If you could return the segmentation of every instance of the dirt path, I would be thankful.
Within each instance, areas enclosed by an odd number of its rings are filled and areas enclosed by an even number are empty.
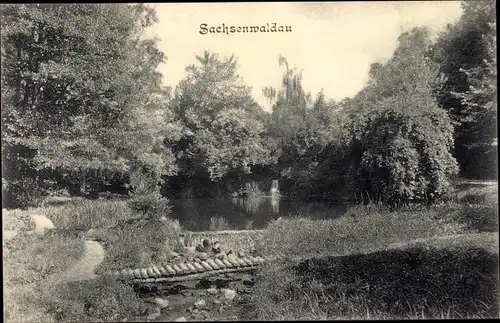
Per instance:
[[[85,248],[82,257],[66,271],[54,275],[48,278],[52,281],[57,281],[57,283],[92,279],[96,277],[95,270],[98,265],[104,260],[105,256],[105,251],[103,247],[99,242],[95,241],[85,241]]]

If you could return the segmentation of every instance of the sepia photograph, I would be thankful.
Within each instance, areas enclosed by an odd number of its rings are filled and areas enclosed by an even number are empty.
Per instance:
[[[449,1],[384,1],[104,3],[48,3],[0,4],[3,291],[4,322],[130,322],[481,319],[500,318],[498,188],[496,2],[492,0]]]

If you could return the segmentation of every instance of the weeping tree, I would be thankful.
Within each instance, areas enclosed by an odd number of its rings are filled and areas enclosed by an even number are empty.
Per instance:
[[[335,101],[327,99],[321,90],[314,99],[310,93],[305,90],[302,84],[302,73],[298,71],[296,67],[291,68],[285,58],[280,56],[279,63],[284,69],[280,88],[266,87],[262,91],[272,104],[272,112],[267,125],[267,134],[277,144],[274,153],[279,162],[275,166],[275,173],[280,175],[284,180],[283,188],[287,190],[287,194],[298,194],[302,198],[312,195],[328,195],[331,191],[331,184],[339,179],[332,168],[340,149],[346,135],[345,131],[343,116],[338,110],[339,106]]]

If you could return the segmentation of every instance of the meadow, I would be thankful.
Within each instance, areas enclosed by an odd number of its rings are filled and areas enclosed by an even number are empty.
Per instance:
[[[261,251],[267,254],[279,253],[288,256],[287,260],[262,267],[250,307],[243,317],[272,320],[357,318],[366,319],[419,318],[485,318],[495,316],[498,311],[498,206],[495,187],[482,188],[461,187],[452,201],[428,207],[416,206],[391,211],[383,205],[371,204],[352,207],[344,217],[330,220],[313,220],[304,215],[276,220],[268,225],[260,245]],[[85,234],[103,243],[107,255],[97,269],[98,274],[129,266],[150,264],[168,259],[171,251],[179,250],[177,237],[181,229],[178,221],[170,220],[161,222],[146,220],[124,200],[87,200],[73,199],[62,203],[48,204],[25,210],[3,210],[4,230],[18,230],[19,234],[9,241],[4,240],[5,318],[9,322],[48,321],[104,321],[131,320],[144,314],[148,306],[130,286],[108,280],[104,277],[92,280],[54,283],[51,277],[62,273],[82,256]],[[30,230],[27,214],[42,214],[52,218],[56,227],[62,229],[61,233],[42,237],[22,233]]]

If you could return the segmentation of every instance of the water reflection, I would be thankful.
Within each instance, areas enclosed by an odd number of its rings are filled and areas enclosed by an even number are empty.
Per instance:
[[[320,219],[337,217],[345,213],[348,205],[330,202],[310,202],[291,200],[277,196],[266,196],[262,197],[217,199],[181,199],[173,200],[172,217],[177,218],[184,229],[196,231],[229,229],[233,230],[260,229],[264,228],[268,222],[279,217],[284,217],[296,215],[306,216]]]

